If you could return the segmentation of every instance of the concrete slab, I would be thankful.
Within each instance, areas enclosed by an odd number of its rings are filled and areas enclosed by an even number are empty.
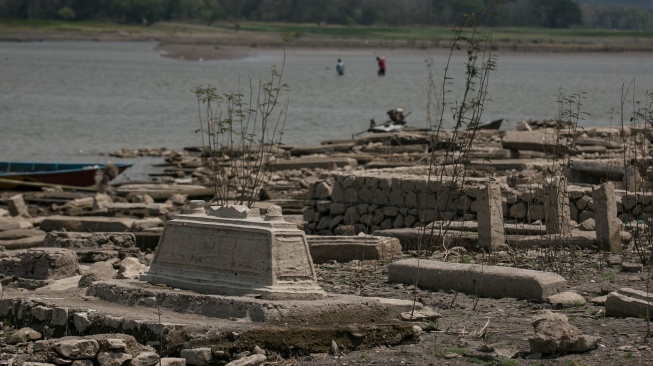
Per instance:
[[[542,246],[546,246],[555,244],[572,245],[582,248],[592,248],[599,247],[599,243],[597,237],[596,232],[590,231],[573,230],[569,235],[545,235],[523,236],[507,236],[506,243],[516,247],[524,248]],[[620,234],[625,243],[633,236],[627,232],[621,232]]]
[[[163,203],[113,203],[105,206],[109,213],[116,214],[124,214],[132,216],[144,217],[164,215],[168,213],[171,206]]]
[[[418,342],[420,337],[413,331],[413,322],[381,321],[376,317],[365,323],[348,323],[345,317],[341,321],[334,317],[334,322],[314,325],[311,320],[298,325],[303,317],[298,317],[294,323],[273,325],[265,323],[247,321],[243,318],[226,319],[202,316],[192,313],[177,313],[164,307],[156,308],[124,305],[110,302],[95,297],[59,292],[31,294],[6,292],[0,303],[0,319],[5,319],[14,324],[28,324],[39,332],[46,330],[54,339],[72,334],[82,336],[99,333],[120,333],[134,336],[140,344],[145,344],[165,334],[164,351],[168,354],[195,347],[199,344],[209,345],[215,350],[238,353],[251,350],[253,344],[264,344],[266,349],[281,353],[290,350],[295,354],[325,353],[329,351],[332,341],[349,350],[362,350]],[[34,318],[32,309],[46,310],[52,309],[51,316],[40,319]],[[75,317],[88,319],[88,326],[79,329],[72,324]],[[280,309],[290,314],[293,309]],[[292,308],[292,303],[287,303],[288,308]]]
[[[212,188],[205,187],[200,185],[165,184],[125,184],[116,188],[116,193],[122,196],[131,197],[139,195],[148,195],[156,201],[164,201],[176,194],[180,194],[187,195],[189,199],[194,198],[212,197],[214,194]]]
[[[128,231],[136,220],[131,218],[113,217],[77,217],[69,216],[56,215],[45,218],[39,225],[40,229],[48,232],[50,231],[61,230],[81,232],[121,232]]]
[[[653,295],[644,291],[637,290],[629,288],[622,288],[618,290],[610,293],[606,297],[605,310],[606,316],[615,317],[646,317],[647,315],[651,318],[653,318]]]
[[[560,153],[568,151],[567,146],[561,146],[556,138],[556,130],[537,130],[535,131],[506,131],[501,141],[503,148],[515,150],[522,150],[543,151],[549,153],[557,152]]]
[[[0,231],[3,231],[15,229],[30,229],[33,227],[32,223],[24,219],[7,217],[2,217],[0,220]]]
[[[439,290],[450,290],[487,297],[497,298],[510,297],[545,302],[548,297],[557,293],[565,287],[567,283],[565,279],[557,274],[509,267],[493,266],[443,262],[429,260],[405,259],[388,265],[388,278],[390,283],[401,283],[415,285],[416,278],[420,279],[417,286],[424,289]]]
[[[4,240],[8,240],[21,239],[41,235],[45,235],[44,231],[36,229],[11,229],[13,230],[0,231],[0,241]]]
[[[251,297],[229,296],[200,294],[192,291],[182,290],[175,290],[138,281],[120,280],[98,281],[89,286],[86,294],[109,302],[132,306],[138,306],[154,308],[160,307],[180,313],[191,313],[213,318],[228,319],[271,324],[309,324],[364,323],[385,321],[387,317],[386,307],[378,299],[345,295],[331,295],[324,299],[311,301],[293,300],[264,300]]]
[[[38,235],[20,239],[4,240],[0,240],[0,246],[10,250],[17,249],[23,249],[34,248],[38,247],[43,246],[44,240],[46,236],[45,234],[41,235]]]
[[[396,238],[373,236],[328,236],[308,235],[307,238],[313,263],[319,264],[334,260],[338,262],[343,263],[355,260],[379,260],[395,258],[402,255],[400,242]]]
[[[269,167],[273,170],[299,169],[306,168],[313,168],[332,169],[337,167],[352,166],[358,165],[357,160],[347,157],[301,157],[290,160],[278,160]]]

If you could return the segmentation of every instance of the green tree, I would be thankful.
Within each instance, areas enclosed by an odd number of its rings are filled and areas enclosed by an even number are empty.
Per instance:
[[[205,0],[202,9],[200,13],[200,17],[204,24],[210,25],[217,20],[224,17],[225,13],[224,9],[220,3],[216,0]]]
[[[160,21],[164,16],[167,6],[166,0],[114,0],[112,4],[112,10],[114,15],[120,20],[129,23],[141,23],[147,25]]]
[[[70,20],[75,18],[75,12],[70,7],[66,6],[65,6],[60,9],[57,12],[60,17],[65,20]]]
[[[535,0],[535,9],[540,15],[540,25],[551,28],[567,28],[576,25],[582,24],[582,14],[579,6],[571,0]]]

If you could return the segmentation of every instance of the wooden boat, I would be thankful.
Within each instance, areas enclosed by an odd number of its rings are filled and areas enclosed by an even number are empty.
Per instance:
[[[490,122],[489,123],[481,124],[476,127],[476,129],[483,130],[499,130],[502,124],[503,120],[503,117],[502,119],[498,119]]]
[[[95,177],[97,172],[105,168],[105,164],[52,163],[16,162],[0,162],[0,190],[5,190],[24,187],[31,185],[56,185],[80,187],[88,187],[96,184]],[[120,173],[134,164],[114,164]]]

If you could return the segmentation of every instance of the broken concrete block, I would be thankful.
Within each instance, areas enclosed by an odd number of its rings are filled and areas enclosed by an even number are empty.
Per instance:
[[[307,238],[313,263],[319,264],[334,260],[341,263],[349,262],[355,260],[380,260],[394,258],[401,256],[401,245],[398,239],[389,237],[369,236],[312,236],[307,236]]]
[[[627,288],[622,288],[608,294],[605,305],[606,316],[617,317],[640,317],[649,315],[649,317],[653,317],[653,294],[643,291]]]
[[[6,202],[7,202],[7,207],[11,216],[31,217],[30,215],[22,194],[18,194],[20,195],[15,195],[8,198]]]

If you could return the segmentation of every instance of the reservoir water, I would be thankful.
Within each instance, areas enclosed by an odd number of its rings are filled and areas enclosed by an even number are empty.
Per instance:
[[[123,148],[164,147],[175,149],[202,144],[199,135],[195,131],[199,126],[197,99],[191,90],[198,86],[210,85],[225,93],[248,88],[249,79],[256,81],[269,76],[272,65],[282,66],[283,58],[282,50],[252,49],[252,56],[241,59],[195,62],[165,58],[155,51],[154,42],[36,42],[32,43],[0,43],[0,160],[38,161],[102,162],[107,159],[103,154]],[[388,109],[400,107],[412,112],[407,119],[410,126],[427,127],[428,72],[426,60],[431,58],[436,79],[441,80],[448,54],[447,50],[427,51],[383,50],[290,49],[286,53],[284,80],[291,90],[287,95],[289,105],[282,142],[292,145],[316,144],[323,140],[346,139],[368,127],[370,118],[383,123]],[[504,129],[512,129],[519,120],[554,118],[558,115],[558,96],[585,93],[581,110],[586,115],[580,126],[619,124],[622,86],[635,81],[627,96],[626,117],[631,117],[633,100],[647,102],[646,91],[653,91],[653,66],[650,53],[529,53],[497,52],[497,70],[491,73],[483,121],[505,118]],[[454,94],[459,93],[463,80],[464,55],[456,55],[450,63]],[[386,56],[388,65],[386,77],[376,77],[376,55]],[[339,57],[346,63],[345,76],[337,76],[334,65]]]

